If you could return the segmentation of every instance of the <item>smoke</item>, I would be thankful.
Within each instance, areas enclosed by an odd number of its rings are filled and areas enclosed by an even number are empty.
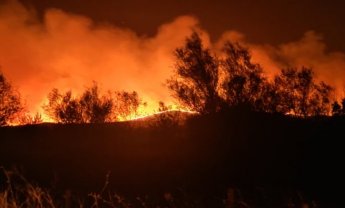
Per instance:
[[[208,32],[201,28],[196,17],[188,16],[181,16],[168,23],[161,25],[153,37],[139,36],[130,29],[119,27],[105,23],[95,23],[90,18],[55,9],[46,10],[42,22],[38,19],[34,10],[25,7],[16,1],[12,0],[0,5],[0,62],[1,70],[5,75],[20,92],[29,111],[33,112],[40,111],[48,93],[53,87],[63,90],[71,90],[77,94],[81,92],[94,81],[98,82],[103,90],[135,90],[150,104],[160,101],[173,102],[168,90],[164,85],[165,80],[171,75],[174,67],[173,50],[183,44],[185,39],[194,30],[201,32],[206,45],[218,51],[224,40],[234,40],[242,43],[250,48],[255,61],[261,64],[269,74],[275,74],[281,67],[292,66],[310,66],[315,70],[317,77],[335,86],[339,89],[343,89],[345,73],[345,54],[341,52],[328,52],[322,36],[312,31],[305,33],[300,40],[275,46],[267,44],[256,44],[248,42],[243,34],[236,31],[230,31],[224,32],[223,36],[212,44]]]
[[[235,31],[229,31],[224,33],[216,45],[217,51],[222,46],[224,42],[228,40],[238,42],[248,47],[252,55],[253,61],[261,65],[269,78],[272,77],[279,72],[282,68],[293,67],[311,67],[315,73],[315,76],[318,81],[323,81],[335,88],[335,97],[339,98],[344,96],[345,84],[345,53],[337,51],[328,51],[322,35],[317,33],[314,31],[307,31],[299,40],[281,44],[277,46],[273,46],[269,44],[258,44],[250,43],[245,39],[245,35]]]
[[[50,9],[45,12],[43,22],[39,21],[34,12],[15,1],[10,1],[0,7],[0,64],[4,73],[13,84],[18,87],[23,97],[27,102],[27,107],[31,111],[40,109],[48,92],[54,87],[63,90],[72,89],[73,92],[79,93],[93,81],[97,81],[103,89],[120,90],[135,90],[148,101],[170,101],[169,93],[163,85],[164,81],[168,78],[173,67],[173,51],[177,46],[182,44],[185,39],[198,24],[197,20],[193,17],[182,16],[169,23],[160,26],[157,33],[154,37],[140,37],[131,30],[106,24],[97,24],[87,17],[72,14],[56,9]]]

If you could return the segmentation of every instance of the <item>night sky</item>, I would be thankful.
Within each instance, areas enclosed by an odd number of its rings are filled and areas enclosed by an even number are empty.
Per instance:
[[[73,13],[81,14],[89,17],[98,22],[105,22],[129,28],[141,35],[153,35],[161,24],[172,20],[176,17],[182,15],[194,15],[200,20],[201,26],[211,33],[213,39],[217,38],[224,31],[230,29],[236,30],[245,34],[249,41],[260,43],[264,43],[277,44],[297,39],[306,31],[313,30],[323,35],[329,49],[345,51],[345,29],[344,25],[345,15],[345,2],[340,0],[324,1],[326,0],[278,0],[215,0],[211,1],[201,0],[166,0],[162,1],[154,0],[147,1],[143,0],[43,0],[21,0],[24,4],[32,6],[41,13],[46,9],[51,7],[58,8]]]

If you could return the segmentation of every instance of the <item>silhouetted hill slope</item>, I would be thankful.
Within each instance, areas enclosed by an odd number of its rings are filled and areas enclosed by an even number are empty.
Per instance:
[[[344,159],[342,141],[345,137],[345,117],[329,117],[301,119],[255,112],[240,108],[235,108],[219,114],[191,117],[182,126],[156,122],[149,124],[139,121],[104,124],[72,124],[68,125],[48,124],[0,128],[0,164],[9,167],[14,165],[23,169],[25,175],[48,186],[52,185],[61,190],[68,188],[87,192],[102,187],[107,172],[111,171],[110,184],[114,190],[129,194],[142,193],[154,193],[179,188],[198,194],[215,196],[223,194],[230,187],[239,187],[246,190],[262,187],[276,193],[292,190],[300,190],[312,199],[320,200],[324,204],[337,204],[341,202],[342,196],[338,190],[343,188],[343,175],[341,171]]]

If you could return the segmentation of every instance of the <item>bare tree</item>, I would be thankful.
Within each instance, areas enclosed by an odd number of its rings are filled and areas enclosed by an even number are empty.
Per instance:
[[[198,34],[195,31],[191,36],[187,38],[184,47],[176,49],[175,53],[176,61],[175,67],[176,67],[175,73],[167,82],[168,87],[172,92],[173,96],[179,101],[181,105],[190,109],[190,110],[197,111],[201,113],[212,113],[217,111],[221,108],[222,99],[219,95],[217,88],[219,83],[219,68],[217,59],[211,55],[210,50],[206,48],[202,45],[202,41]]]
[[[330,109],[331,101],[330,96],[333,90],[332,87],[323,82],[319,83],[319,84],[315,82],[313,70],[303,67],[299,70],[295,68],[283,69],[280,74],[276,76],[274,82],[277,94],[275,95],[279,98],[279,102],[276,109],[277,111],[285,114],[290,113],[295,115],[304,117],[308,116],[323,115],[327,115],[330,113]]]
[[[211,55],[210,50],[203,47],[201,39],[197,33],[193,33],[191,37],[187,38],[185,45],[181,48],[177,48],[175,52],[176,62],[176,68],[175,73],[167,82],[169,88],[172,92],[174,97],[179,101],[181,105],[203,114],[216,112],[223,108],[240,105],[248,106],[255,110],[274,113],[291,114],[298,116],[330,115],[331,111],[331,96],[333,89],[331,86],[323,82],[317,83],[312,70],[304,67],[299,70],[295,68],[282,69],[280,74],[275,77],[273,83],[267,80],[260,65],[252,62],[249,50],[237,43],[226,42],[224,46],[222,59],[218,59]]]
[[[250,53],[248,49],[244,47],[237,43],[227,42],[224,46],[225,59],[222,62],[222,68],[225,74],[224,82],[222,84],[224,91],[224,93],[227,103],[231,106],[246,104],[248,104],[254,107],[263,94],[263,89],[266,83],[266,79],[263,75],[261,65],[252,63]]]
[[[18,92],[13,89],[11,85],[6,79],[2,73],[0,71],[0,126],[3,126],[8,124],[8,122],[12,120],[23,108],[20,101],[20,96]]]
[[[94,83],[93,86],[87,89],[86,90],[81,97],[79,101],[80,106],[81,106],[83,118],[84,122],[91,123],[103,123],[109,121],[110,122],[113,105],[113,100],[110,95],[110,93],[108,96],[104,95],[101,96],[99,93],[99,89],[96,83]]]
[[[178,48],[175,52],[175,56],[177,60],[176,65],[176,70],[174,76],[168,80],[168,86],[173,93],[174,97],[183,105],[192,110],[202,113],[213,113],[230,106],[243,105],[249,105],[255,109],[259,109],[263,107],[262,98],[267,88],[267,81],[263,75],[261,66],[252,62],[249,51],[238,43],[226,42],[223,49],[224,54],[224,58],[220,60],[211,55],[210,50],[203,47],[202,42],[197,33],[193,33],[191,37],[187,38],[184,48]]]
[[[86,89],[84,93],[79,97],[73,97],[71,91],[61,94],[57,89],[53,89],[48,96],[48,104],[44,106],[45,112],[54,120],[61,123],[102,123],[110,121],[113,104],[113,101],[110,95],[99,95],[99,88],[95,82],[92,87]]]
[[[335,116],[341,116],[345,115],[345,98],[343,98],[340,103],[340,105],[338,101],[334,101],[332,105],[332,115]]]
[[[54,120],[60,123],[84,123],[85,121],[83,118],[83,114],[81,106],[78,99],[72,96],[72,92],[71,91],[65,92],[67,93],[62,94],[57,90],[59,89],[53,89],[48,95],[48,104],[44,106],[43,107],[48,116]]]
[[[115,120],[128,119],[129,116],[135,117],[138,113],[138,109],[141,104],[143,104],[137,92],[134,91],[130,93],[131,92],[121,91],[116,91],[115,94],[114,104],[113,113],[115,116]]]

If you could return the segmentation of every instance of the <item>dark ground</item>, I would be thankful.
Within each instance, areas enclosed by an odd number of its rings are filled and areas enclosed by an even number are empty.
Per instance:
[[[62,193],[67,189],[77,193],[87,193],[100,190],[103,186],[107,173],[110,172],[110,179],[109,189],[129,197],[149,195],[154,198],[168,192],[183,200],[188,197],[195,198],[205,207],[224,207],[223,201],[229,189],[239,190],[236,194],[253,207],[283,207],[291,201],[304,201],[310,204],[315,203],[320,207],[344,207],[343,192],[344,187],[342,170],[344,163],[344,148],[341,141],[345,139],[345,117],[299,119],[278,115],[251,112],[243,109],[233,109],[214,115],[192,117],[182,126],[171,125],[167,122],[152,122],[151,127],[142,126],[143,121],[137,121],[108,124],[96,124],[70,125],[48,124],[0,128],[0,165],[10,169],[14,166],[20,169],[23,175],[31,180]]]

